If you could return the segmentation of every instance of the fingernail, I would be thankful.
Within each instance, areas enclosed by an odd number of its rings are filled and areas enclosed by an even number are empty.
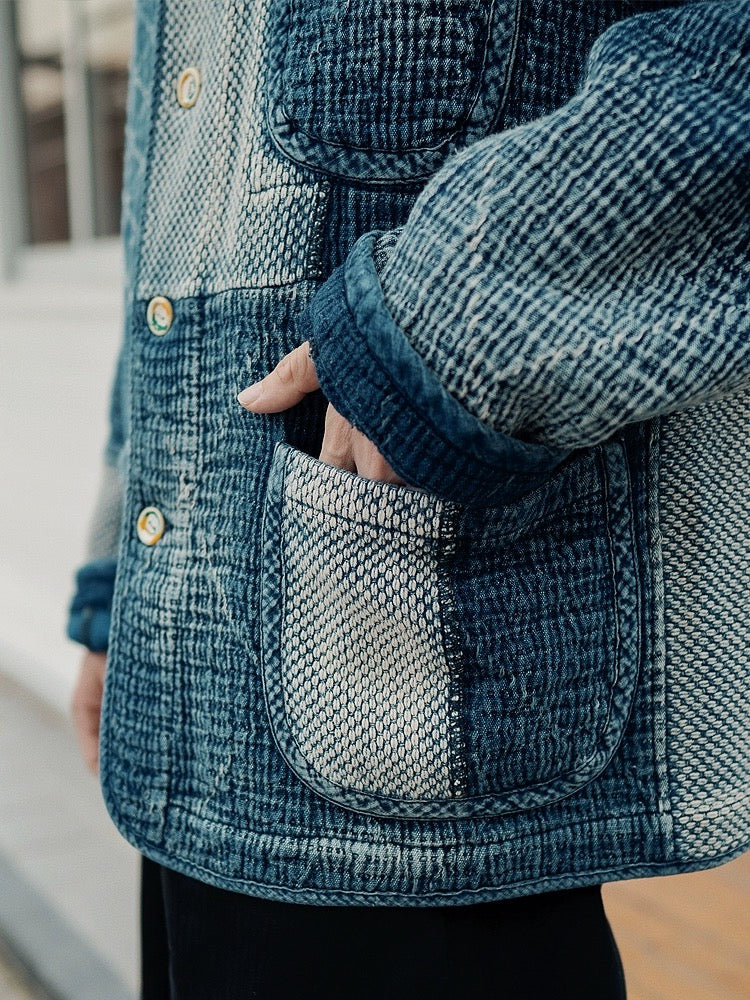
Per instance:
[[[247,407],[257,402],[263,394],[263,390],[258,383],[245,389],[238,394],[237,398],[239,403],[243,406]]]

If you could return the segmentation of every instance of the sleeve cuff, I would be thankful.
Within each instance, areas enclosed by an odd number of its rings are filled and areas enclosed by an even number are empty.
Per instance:
[[[67,629],[67,634],[70,639],[83,645],[94,652],[105,652],[108,646],[112,601],[116,568],[116,562],[112,560],[97,560],[81,568],[76,575],[76,590],[70,608]]]
[[[446,391],[421,360],[387,310],[373,258],[373,246],[380,233],[368,233],[357,242],[346,261],[321,288],[297,320],[301,338],[309,340],[321,387],[331,403],[348,421],[373,441],[400,476],[410,485],[455,502],[491,505],[513,501],[542,483],[569,453],[543,445],[525,442],[491,429],[472,415]]]

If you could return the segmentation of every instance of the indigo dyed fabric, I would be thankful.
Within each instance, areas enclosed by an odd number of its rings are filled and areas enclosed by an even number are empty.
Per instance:
[[[105,635],[114,576],[100,761],[105,801],[118,828],[150,859],[214,885],[279,900],[362,905],[460,904],[718,864],[750,844],[750,578],[749,317],[750,3],[418,0],[145,2],[139,5],[130,93],[123,216],[128,306],[100,501],[70,631],[85,643],[93,614]],[[251,416],[234,397],[308,338],[323,388],[283,415]],[[318,461],[327,398],[378,445],[409,486],[375,483]],[[179,103],[176,82],[187,68],[199,83],[195,101]]]

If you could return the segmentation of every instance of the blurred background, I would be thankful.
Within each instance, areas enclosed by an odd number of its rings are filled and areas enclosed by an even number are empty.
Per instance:
[[[133,24],[132,0],[0,0],[0,531],[0,1000],[132,1000],[137,994],[137,857],[108,821],[95,781],[80,762],[66,711],[81,652],[63,637],[74,568],[83,561],[86,529],[97,486],[100,457],[107,431],[106,410],[121,322],[121,265],[118,228],[128,62]],[[750,856],[711,872],[606,886],[607,910],[624,957],[630,1000],[746,1000],[750,995],[750,860]]]
[[[136,855],[114,830],[101,803],[97,782],[81,765],[66,712],[80,653],[64,636],[74,568],[83,561],[87,525],[98,483],[100,458],[106,435],[107,400],[121,324],[121,261],[118,232],[128,62],[133,30],[132,0],[0,0],[0,707],[0,1000],[46,996],[74,1000],[118,1000],[136,996]]]

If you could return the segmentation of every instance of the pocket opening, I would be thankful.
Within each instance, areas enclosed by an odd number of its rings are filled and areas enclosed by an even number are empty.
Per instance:
[[[318,794],[348,808],[377,815],[428,818],[493,815],[533,808],[572,794],[606,768],[621,739],[637,678],[638,598],[630,565],[633,544],[627,463],[619,442],[595,449],[556,474],[535,496],[537,521],[525,510],[464,508],[408,488],[370,482],[280,444],[273,459],[264,515],[261,619],[264,684],[269,717],[276,742],[292,771]],[[538,571],[526,568],[547,545],[573,546],[571,566],[560,566],[560,580],[530,595],[512,594]],[[578,545],[588,529],[586,519],[562,529],[572,499],[586,493],[601,497],[595,540]],[[526,610],[544,642],[538,647],[513,633],[515,607],[523,609],[523,599],[537,603]],[[499,547],[493,521],[504,515],[520,524],[517,541]],[[578,591],[568,612],[564,578],[579,570]],[[601,650],[585,646],[600,639]]]

